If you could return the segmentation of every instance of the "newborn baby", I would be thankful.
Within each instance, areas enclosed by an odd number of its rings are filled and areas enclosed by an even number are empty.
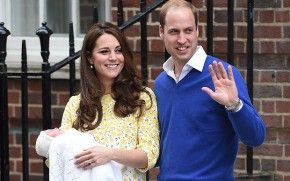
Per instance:
[[[94,146],[99,145],[92,135],[88,133],[81,132],[74,129],[70,129],[63,132],[60,129],[55,137],[50,136],[46,131],[41,131],[41,132],[36,141],[36,152],[41,156],[43,156],[49,159],[49,177],[51,181],[99,181],[122,181],[122,176],[121,171],[122,165],[116,162],[112,161],[106,164],[94,167],[91,169],[86,170],[82,169],[76,167],[74,163],[74,156],[79,153],[86,149]]]

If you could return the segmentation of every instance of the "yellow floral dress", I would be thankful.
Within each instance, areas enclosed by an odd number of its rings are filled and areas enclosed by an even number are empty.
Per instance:
[[[145,172],[155,166],[159,153],[159,127],[157,117],[157,111],[156,100],[155,96],[153,92],[150,88],[145,88],[150,92],[152,99],[152,107],[150,108],[151,103],[150,98],[146,93],[141,93],[140,98],[146,102],[146,108],[149,108],[145,110],[140,118],[137,118],[137,113],[129,115],[123,118],[118,117],[114,114],[113,109],[115,101],[110,94],[104,95],[101,101],[103,110],[103,117],[102,121],[99,126],[95,129],[91,131],[95,138],[97,142],[107,147],[115,148],[128,149],[140,148],[146,152],[148,160],[148,164],[147,168],[141,169],[136,169],[131,167],[125,166],[121,170],[123,177],[123,181],[145,181]],[[66,106],[64,112],[61,125],[61,129],[68,129],[72,127],[74,121],[76,120],[77,116],[76,112],[79,106],[80,99],[80,95],[72,96]]]

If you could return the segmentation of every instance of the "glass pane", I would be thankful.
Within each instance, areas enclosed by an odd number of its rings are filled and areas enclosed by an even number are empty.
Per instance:
[[[11,13],[11,21],[12,19],[11,26],[11,32],[13,36],[35,36],[36,31],[39,26],[39,7],[38,0],[11,0],[11,8],[12,6]]]
[[[68,33],[69,22],[71,21],[71,1],[69,0],[49,0],[45,1],[48,3],[46,4],[47,10],[47,23],[49,28],[53,30],[54,34],[59,34]]]

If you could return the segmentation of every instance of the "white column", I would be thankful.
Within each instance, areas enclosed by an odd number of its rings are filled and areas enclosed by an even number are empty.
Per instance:
[[[112,13],[111,8],[112,10],[112,5],[111,0],[104,0],[105,2],[105,21],[111,22],[112,18]]]
[[[11,4],[10,0],[0,0],[0,22],[4,22],[6,24],[4,25],[7,29],[11,30]]]
[[[72,0],[71,7],[71,16],[74,27],[74,35],[77,36],[80,32],[80,9],[79,0]]]
[[[102,20],[110,22],[111,20],[111,0],[98,0],[97,3],[98,12],[99,16],[98,18],[100,19],[98,20]]]
[[[47,10],[46,6],[47,0],[39,0],[39,24],[41,27],[41,23],[45,21],[47,21]]]

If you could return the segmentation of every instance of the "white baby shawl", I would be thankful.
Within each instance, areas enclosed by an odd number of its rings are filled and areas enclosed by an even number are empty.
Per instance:
[[[121,171],[122,165],[116,162],[112,161],[106,164],[99,166],[97,166],[91,169],[87,170],[80,169],[75,166],[74,161],[74,156],[79,153],[88,148],[98,145],[94,138],[92,134],[80,132],[74,129],[71,129],[62,134],[56,137],[51,141],[48,154],[49,156],[49,175],[50,181],[122,181],[122,176]]]

